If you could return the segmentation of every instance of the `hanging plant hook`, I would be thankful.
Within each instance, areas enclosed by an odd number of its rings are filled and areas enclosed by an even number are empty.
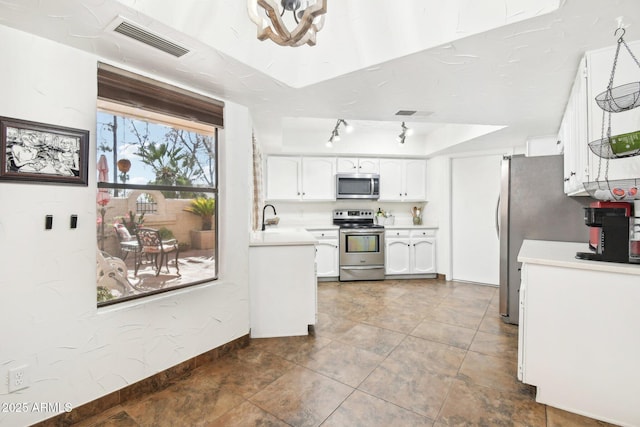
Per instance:
[[[624,34],[625,36],[626,31],[624,28],[620,27],[619,28],[618,27],[614,33],[614,36],[617,36],[619,31],[622,31],[622,33],[620,37],[618,39],[618,43],[621,43],[623,40]]]

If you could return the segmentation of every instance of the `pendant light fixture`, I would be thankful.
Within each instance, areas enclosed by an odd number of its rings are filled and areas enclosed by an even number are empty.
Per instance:
[[[257,26],[257,38],[262,41],[269,38],[278,45],[295,47],[307,44],[313,47],[316,43],[316,33],[322,29],[324,22],[324,15],[326,11],[326,0],[279,0],[280,6],[277,0],[247,0],[248,12],[251,19]]]
[[[348,133],[352,132],[353,128],[350,124],[349,124],[343,119],[338,119],[329,139],[327,143],[326,144],[327,147],[332,147],[334,142],[336,142],[340,141],[339,128],[340,124],[343,124],[346,132]]]

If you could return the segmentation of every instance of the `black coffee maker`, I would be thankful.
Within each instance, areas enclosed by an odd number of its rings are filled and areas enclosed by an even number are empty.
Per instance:
[[[585,224],[590,227],[595,239],[590,239],[589,247],[593,252],[577,252],[576,258],[590,260],[629,263],[629,223],[628,210],[624,208],[604,207],[586,207],[585,210]]]

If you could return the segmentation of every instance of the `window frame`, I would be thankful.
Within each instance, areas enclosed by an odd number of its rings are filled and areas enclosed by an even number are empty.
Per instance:
[[[220,265],[219,238],[220,223],[219,214],[219,130],[223,125],[223,102],[194,93],[104,64],[98,63],[98,97],[96,114],[100,112],[181,129],[207,135],[213,130],[213,143],[215,179],[213,186],[183,186],[136,184],[112,182],[97,182],[97,191],[104,189],[139,191],[201,192],[210,195],[215,199],[213,228],[215,232],[213,259],[215,263],[213,275],[204,279],[147,292],[97,302],[98,307],[107,306],[186,288],[214,281],[219,278]],[[146,100],[162,100],[156,106],[145,103],[140,103],[138,95],[126,91],[135,87],[138,94],[150,89],[153,96],[145,97]],[[191,114],[202,109],[206,107],[204,115]],[[181,108],[176,109],[166,108],[177,105]],[[115,88],[125,88],[122,90],[112,90]],[[173,102],[163,102],[170,98]]]

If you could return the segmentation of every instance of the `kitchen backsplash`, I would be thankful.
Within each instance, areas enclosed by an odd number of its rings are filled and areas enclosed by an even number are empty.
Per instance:
[[[394,219],[394,225],[413,225],[411,210],[415,205],[419,208],[424,208],[423,221],[423,225],[436,226],[433,222],[429,220],[429,214],[428,203],[406,202],[388,202],[366,201],[351,200],[347,201],[325,202],[311,202],[307,203],[293,202],[272,202],[277,211],[277,215],[280,219],[278,227],[311,226],[315,227],[325,225],[329,226],[332,225],[332,211],[339,208],[368,209],[372,209],[376,212],[380,209],[388,214],[393,215]],[[268,217],[273,215],[268,211]]]

